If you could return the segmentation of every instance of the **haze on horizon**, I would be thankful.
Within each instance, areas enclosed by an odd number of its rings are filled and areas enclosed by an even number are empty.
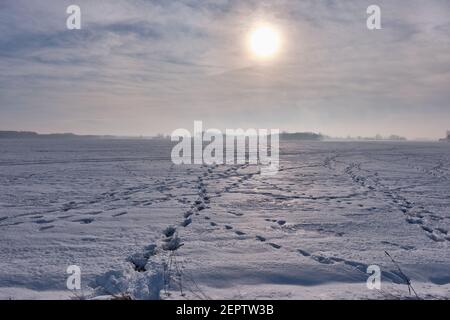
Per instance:
[[[398,134],[410,138],[442,138],[450,125],[450,2],[445,0],[402,0],[396,1],[368,0],[276,0],[268,1],[246,0],[185,0],[181,1],[145,0],[92,1],[84,0],[5,0],[0,3],[0,130],[22,130],[42,132],[73,132],[79,134],[149,135],[169,133],[178,128],[192,129],[194,120],[202,120],[207,128],[278,128],[284,131],[312,131],[334,136],[366,136]],[[259,24],[269,24],[278,30],[282,43],[274,56],[265,60],[259,59],[248,50],[248,34]],[[369,31],[366,27],[366,8],[372,4],[380,5],[382,12],[382,30]],[[82,30],[66,30],[66,8],[72,4],[80,5],[82,13]]]

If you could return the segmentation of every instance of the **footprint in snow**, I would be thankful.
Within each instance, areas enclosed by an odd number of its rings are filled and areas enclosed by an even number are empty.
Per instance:
[[[184,218],[188,218],[194,214],[195,213],[191,210],[187,211],[184,215]]]
[[[311,258],[318,262],[322,264],[332,264],[335,262],[329,258],[317,255],[314,255],[310,257],[313,257]]]
[[[181,226],[186,227],[192,223],[192,219],[190,218],[188,218],[184,220],[181,224]]]
[[[43,231],[54,228],[54,226],[52,225],[48,226],[46,226],[39,228],[39,231]]]
[[[95,215],[93,216],[98,215],[104,212],[102,211],[95,211],[87,213],[89,215]]]
[[[145,272],[146,270],[146,265],[151,256],[155,254],[156,245],[148,245],[144,250],[144,252],[136,253],[128,257],[127,260],[129,262],[133,265],[134,270],[138,272]]]
[[[41,219],[37,220],[36,219],[35,223],[40,224],[48,224],[54,222],[54,220],[50,220]]]
[[[311,255],[311,254],[303,250],[299,249],[296,250],[302,255],[306,257],[312,256]]]
[[[58,217],[58,219],[62,219],[62,220],[70,218],[74,216],[75,215],[66,215]]]
[[[267,239],[261,236],[258,235],[257,234],[256,239],[262,242],[265,242],[266,240]]]
[[[184,243],[182,243],[180,238],[176,235],[174,237],[170,238],[169,237],[169,241],[166,241],[162,246],[163,250],[168,251],[175,251],[179,249],[180,247],[184,245]]]
[[[93,222],[95,220],[91,218],[84,218],[82,219],[73,220],[73,222],[78,222],[82,224],[89,224]]]
[[[163,234],[167,237],[172,237],[176,231],[176,228],[172,226],[168,226],[163,232]]]
[[[276,249],[280,249],[282,247],[280,245],[273,243],[268,243],[269,245]]]
[[[123,211],[125,212],[121,212],[113,215],[114,217],[118,217],[124,215],[125,215],[129,212]]]

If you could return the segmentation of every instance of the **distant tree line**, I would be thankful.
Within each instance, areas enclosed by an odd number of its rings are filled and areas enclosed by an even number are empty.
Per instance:
[[[79,137],[88,138],[103,137],[107,137],[105,136],[83,135],[78,135],[71,133],[60,133],[44,134],[40,134],[35,132],[25,131],[0,131],[0,139],[3,138],[15,138],[19,139],[42,138],[75,138]]]
[[[325,139],[326,137],[323,135],[319,133],[305,132],[300,132],[292,133],[282,132],[280,135],[280,140],[301,140],[316,141],[320,141]]]

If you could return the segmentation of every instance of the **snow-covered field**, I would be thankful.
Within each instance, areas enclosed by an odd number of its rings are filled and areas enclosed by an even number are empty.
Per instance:
[[[408,290],[396,267],[383,251],[388,251],[407,275],[421,298],[450,298],[450,144],[401,142],[290,142],[281,144],[281,170],[276,176],[261,176],[257,167],[244,165],[226,166],[175,166],[170,161],[171,146],[165,141],[137,140],[54,139],[18,140],[0,140],[0,299],[34,299],[87,297],[96,298],[125,295],[135,298],[190,299],[303,299],[408,298]],[[82,294],[66,290],[67,268],[70,264],[81,267]],[[381,291],[366,289],[368,265],[379,265],[382,271]]]

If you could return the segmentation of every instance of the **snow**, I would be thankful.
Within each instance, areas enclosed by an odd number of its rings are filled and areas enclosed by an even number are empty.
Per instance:
[[[407,287],[396,267],[386,255],[387,250],[411,281],[419,296],[425,298],[450,298],[450,229],[450,145],[442,143],[392,142],[281,142],[281,171],[273,176],[262,176],[258,167],[250,165],[176,166],[170,160],[170,142],[152,140],[98,139],[0,139],[0,299],[62,299],[85,298],[100,299],[125,296],[135,299],[369,299],[410,298]],[[382,291],[366,289],[367,269],[371,265],[379,265],[382,271]],[[68,265],[81,266],[81,292],[71,292],[66,287]]]

